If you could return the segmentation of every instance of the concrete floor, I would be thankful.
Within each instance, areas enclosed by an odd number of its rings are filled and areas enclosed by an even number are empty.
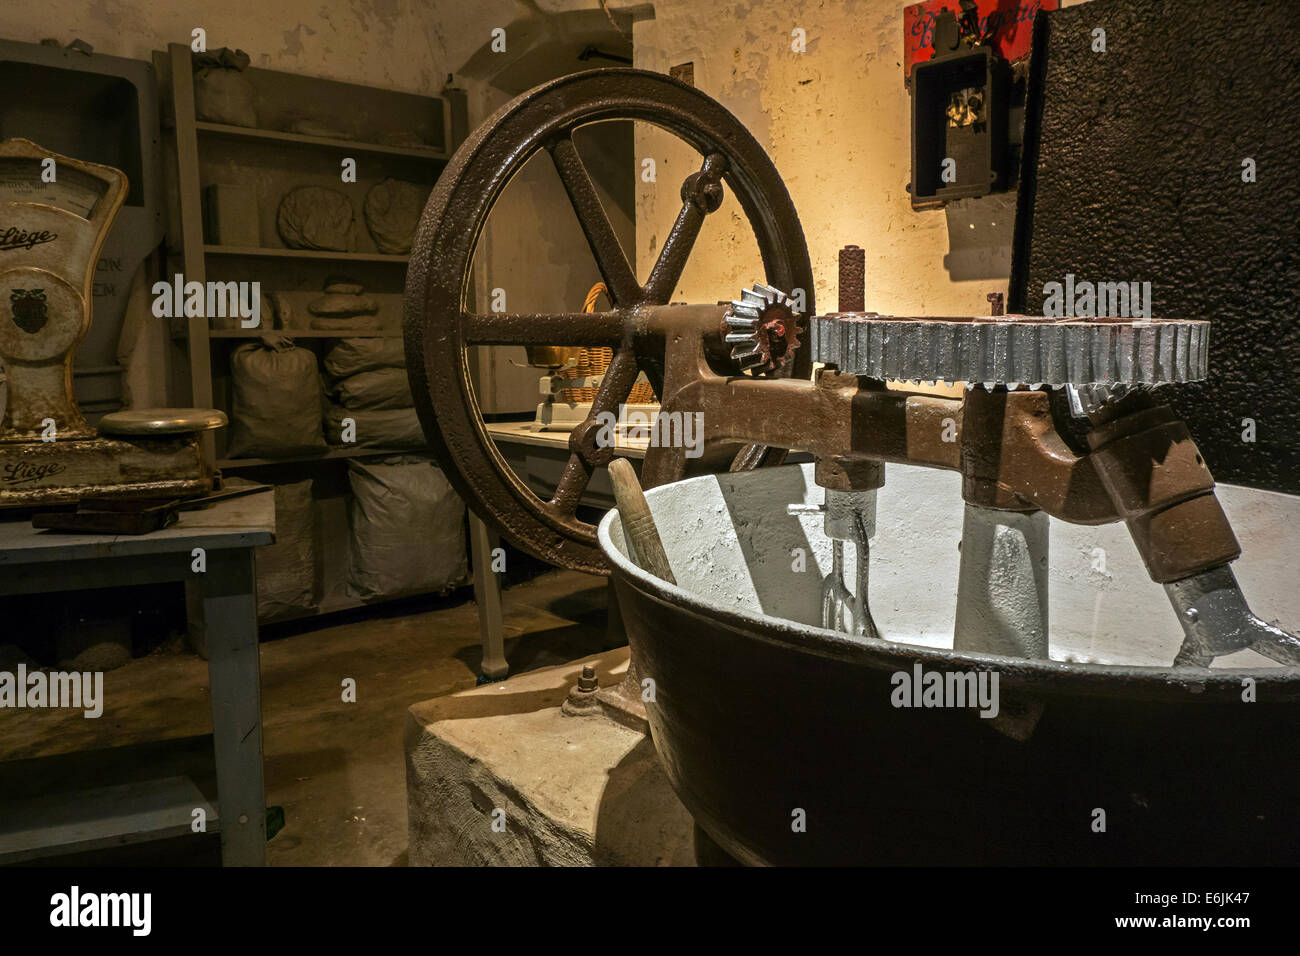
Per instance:
[[[267,804],[283,806],[287,825],[268,845],[271,865],[406,865],[407,819],[403,740],[405,711],[412,703],[475,685],[481,656],[477,608],[465,591],[449,599],[339,614],[326,623],[282,625],[265,630],[261,659]],[[0,743],[0,761],[209,733],[210,717],[206,662],[176,643],[105,674],[105,714],[97,720],[84,719],[79,711],[39,710],[7,711]],[[569,571],[551,571],[504,592],[506,651],[513,673],[561,663],[601,650],[605,640],[606,585],[603,580]],[[341,682],[349,676],[357,681],[357,703],[341,702]]]

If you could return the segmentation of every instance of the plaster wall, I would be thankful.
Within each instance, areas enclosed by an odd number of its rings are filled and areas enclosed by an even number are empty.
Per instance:
[[[442,4],[435,17],[426,5],[412,0],[353,0],[343,3],[322,3],[318,0],[278,0],[270,6],[260,0],[91,0],[49,0],[39,4],[9,4],[0,13],[0,36],[35,43],[48,36],[65,43],[77,37],[91,44],[97,52],[149,61],[151,52],[173,42],[190,43],[192,30],[199,26],[206,31],[208,48],[238,47],[250,54],[253,66],[423,94],[437,92],[451,68],[447,65],[468,55],[472,32],[466,22],[492,12],[493,7],[515,7],[513,1],[485,0],[472,6]]]
[[[910,177],[910,105],[903,79],[903,3],[898,0],[793,0],[778,4],[752,0],[657,0],[653,17],[634,24],[634,57],[637,67],[666,72],[676,63],[694,62],[695,85],[735,113],[771,156],[792,197],[808,241],[819,311],[832,311],[837,304],[837,250],[848,243],[866,249],[866,306],[870,310],[900,314],[986,314],[988,292],[1006,291],[1016,195],[1012,192],[953,203],[943,210],[912,212],[906,187]],[[732,298],[743,287],[762,278],[757,250],[738,204],[731,199],[706,224],[674,298],[698,303]],[[694,151],[660,130],[638,128],[637,157],[656,159],[657,183],[638,182],[636,261],[641,276],[648,272],[680,206],[678,191],[682,179],[699,167]],[[806,52],[794,51],[795,29],[804,31]]]

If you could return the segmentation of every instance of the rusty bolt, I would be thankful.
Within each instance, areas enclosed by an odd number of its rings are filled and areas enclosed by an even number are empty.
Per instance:
[[[561,706],[562,713],[568,716],[594,716],[603,712],[597,695],[598,683],[594,666],[588,664],[583,666],[581,674],[577,682],[569,691]]]
[[[614,453],[613,445],[601,445],[599,439],[601,423],[592,417],[572,428],[568,442],[570,450],[575,453],[588,465],[593,468],[606,465],[612,460]]]
[[[685,179],[681,188],[681,197],[683,201],[692,203],[706,213],[715,212],[720,206],[723,200],[724,194],[722,185],[716,179],[702,171],[691,174]]]
[[[986,299],[990,304],[990,315],[994,317],[1000,317],[1005,315],[1004,294],[1000,292],[993,292],[986,295]]]
[[[865,310],[865,250],[855,245],[849,245],[842,248],[839,253],[838,294],[838,312],[861,312]]]

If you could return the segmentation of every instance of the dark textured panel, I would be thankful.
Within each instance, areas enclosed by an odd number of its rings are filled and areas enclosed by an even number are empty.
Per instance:
[[[1202,384],[1166,388],[1165,395],[1186,418],[1217,480],[1300,493],[1300,392],[1295,365],[1300,358],[1300,225],[1300,46],[1293,2],[1225,3],[1220,0],[1097,0],[1038,17],[1011,291],[1013,311],[1041,313],[1043,284],[1073,272],[1080,280],[1153,282],[1153,316],[1211,318],[1211,378]],[[1243,184],[1241,162],[1247,156],[1257,161],[1257,183]],[[1242,443],[1243,418],[1257,421],[1257,443]],[[1092,53],[1092,30],[1105,28],[1107,53]]]

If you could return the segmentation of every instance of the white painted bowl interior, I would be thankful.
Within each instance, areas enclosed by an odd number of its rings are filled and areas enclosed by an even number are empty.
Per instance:
[[[821,515],[788,515],[789,503],[821,504],[823,492],[813,481],[813,465],[806,464],[744,473],[699,476],[646,492],[679,587],[710,606],[759,618],[768,615],[820,629],[820,579],[831,567],[831,541],[823,534]],[[1049,622],[1051,655],[1054,660],[1147,666],[1169,666],[1183,635],[1162,587],[1150,581],[1124,524],[1081,527],[1052,519],[1050,533]],[[869,606],[883,637],[906,644],[945,648],[952,646],[963,510],[959,474],[889,463],[878,501],[876,534],[871,543]],[[1216,489],[1244,551],[1233,569],[1253,610],[1260,617],[1293,632],[1300,630],[1300,553],[1296,532],[1300,525],[1300,497],[1221,484]],[[600,526],[600,540],[610,558],[636,577],[645,575],[628,561],[621,528],[612,510]],[[1257,668],[1277,665],[1248,650],[1219,658],[1215,667]],[[846,581],[852,588],[855,555],[846,545]],[[802,548],[806,571],[795,571]]]

